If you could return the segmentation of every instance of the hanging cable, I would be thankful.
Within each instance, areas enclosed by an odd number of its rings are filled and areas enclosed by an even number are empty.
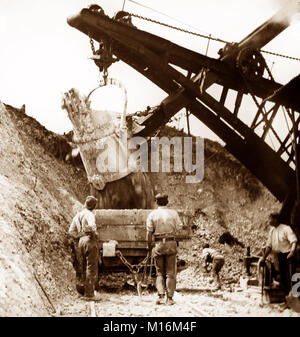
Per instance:
[[[211,35],[210,33],[208,41],[205,55],[207,56],[208,52],[209,46]]]
[[[227,41],[209,36],[203,34],[197,33],[190,31],[177,27],[171,25],[158,21],[148,18],[132,13],[127,13],[130,15],[137,18],[144,20],[161,25],[172,29],[176,30],[193,35],[204,38],[209,39],[223,43],[228,43]]]
[[[297,61],[300,61],[300,58],[293,57],[285,55],[272,52],[263,50],[259,50],[263,53],[265,53],[280,57],[289,59]]]
[[[208,33],[204,31],[199,29],[199,28],[192,26],[180,20],[170,16],[166,14],[152,8],[137,2],[133,0],[127,0],[129,1],[140,6],[155,12],[159,14],[169,18],[180,23],[186,25],[184,26],[189,26],[189,27],[197,30],[203,32]]]
[[[187,33],[193,35],[211,40],[227,44],[230,42],[219,38],[213,37],[212,37],[210,33],[209,35],[201,34],[190,31],[177,27],[158,21],[138,15],[133,13],[129,13],[131,16],[155,23],[164,26]],[[167,17],[184,25],[200,31],[205,32],[201,30],[182,21],[168,15],[152,8],[133,0],[128,0],[128,1],[145,8]],[[290,56],[264,50],[260,50],[260,52],[265,53],[279,57],[285,58],[296,61],[300,62],[300,58]]]

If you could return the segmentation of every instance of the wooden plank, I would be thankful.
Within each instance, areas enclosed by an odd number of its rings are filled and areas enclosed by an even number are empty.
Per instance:
[[[100,244],[102,248],[103,243],[112,240],[118,241],[117,249],[144,249],[147,247],[146,238],[146,220],[149,214],[153,210],[134,209],[136,210],[96,210],[96,221],[100,239]],[[191,230],[189,224],[192,213],[190,211],[178,210],[179,215],[184,225],[182,229],[177,233],[176,238],[179,241],[189,240],[191,236]]]
[[[143,226],[146,224],[146,220],[148,216],[153,209],[127,209],[123,210],[113,209],[102,209],[100,210],[96,210],[95,217],[96,215],[96,222],[97,226],[112,225],[138,225]],[[189,221],[193,214],[191,211],[183,210],[177,210],[179,216],[183,223],[183,225],[188,226],[190,221]]]

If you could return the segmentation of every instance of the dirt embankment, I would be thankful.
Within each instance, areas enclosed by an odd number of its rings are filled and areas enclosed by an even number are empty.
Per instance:
[[[80,208],[86,191],[86,180],[84,170],[66,164],[56,157],[55,144],[61,141],[61,136],[49,132],[33,119],[27,116],[21,111],[0,103],[1,120],[0,125],[0,135],[1,139],[0,150],[1,159],[0,166],[1,229],[0,248],[1,267],[0,290],[0,316],[40,316],[49,315],[50,304],[38,283],[38,280],[54,303],[69,292],[70,285],[74,277],[72,267],[69,261],[69,254],[65,243],[66,231],[75,211]]]
[[[85,196],[89,193],[85,173],[83,169],[64,162],[65,154],[69,149],[64,137],[50,132],[21,110],[0,103],[0,135],[1,139],[0,150],[1,159],[0,166],[1,229],[0,236],[0,316],[47,316],[51,314],[51,305],[40,285],[43,287],[55,307],[62,307],[64,303],[71,303],[76,295],[74,284],[74,273],[66,243],[66,232],[73,216],[81,207]],[[181,251],[182,256],[189,262],[189,269],[183,272],[186,278],[197,278],[201,281],[202,273],[199,260],[202,244],[208,241],[213,247],[222,248],[217,239],[224,231],[228,231],[246,246],[251,246],[254,254],[258,253],[265,237],[264,229],[268,213],[280,207],[275,200],[256,179],[217,143],[205,140],[204,180],[196,184],[185,184],[185,174],[175,173],[150,174],[151,179],[157,190],[169,193],[171,207],[189,209],[196,212],[194,223],[194,237],[190,246]],[[236,246],[227,258],[222,276],[228,283],[238,281],[241,265],[240,258],[244,255],[244,250]],[[160,135],[183,135],[175,130],[164,127]]]

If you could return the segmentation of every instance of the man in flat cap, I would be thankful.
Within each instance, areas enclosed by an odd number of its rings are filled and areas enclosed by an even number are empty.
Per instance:
[[[74,240],[78,240],[78,251],[77,258],[79,261],[79,266],[81,282],[84,284],[84,295],[86,299],[94,300],[95,301],[100,300],[100,295],[95,292],[95,286],[98,281],[98,272],[99,252],[97,228],[93,211],[96,208],[98,200],[92,196],[88,196],[85,201],[84,208],[83,210],[77,213],[73,219],[69,229],[69,233]]]
[[[163,304],[165,300],[165,294],[166,296],[166,304],[170,305],[174,304],[173,297],[176,286],[176,281],[177,263],[176,259],[177,249],[177,243],[175,238],[176,234],[182,227],[182,223],[176,210],[167,208],[168,200],[168,195],[159,193],[155,197],[158,208],[154,210],[148,215],[146,223],[148,250],[151,251],[152,247],[152,236],[154,236],[155,245],[152,251],[155,264],[157,277],[156,280],[156,286],[158,293],[158,298],[155,304]]]

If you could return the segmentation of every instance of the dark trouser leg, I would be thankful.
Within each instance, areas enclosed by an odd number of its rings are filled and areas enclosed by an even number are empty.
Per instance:
[[[86,267],[85,290],[85,296],[90,297],[94,296],[95,284],[96,280],[97,282],[98,274],[98,266],[99,254],[98,245],[96,240],[87,236],[81,238],[79,244],[82,251],[83,255],[85,258]]]
[[[215,281],[217,286],[220,287],[221,285],[220,279],[219,277],[219,273],[222,268],[224,264],[224,259],[222,258],[214,258],[213,263],[212,269]]]
[[[173,255],[168,255],[165,257],[166,261],[166,284],[167,296],[170,298],[172,298],[174,294],[174,292],[176,288],[176,280],[177,264],[176,254],[171,254]]]
[[[80,247],[79,249],[79,244],[78,240],[73,239],[70,245],[71,251],[71,256],[72,264],[75,270],[76,274],[76,278],[78,283],[82,283],[83,282],[85,277],[84,274],[84,266],[82,253]]]
[[[280,270],[280,282],[281,286],[284,290],[286,295],[290,292],[292,283],[292,276],[296,271],[296,261],[295,257],[292,258],[288,260],[287,257],[288,253],[278,253],[279,266]]]
[[[290,290],[291,280],[290,281],[289,264],[287,257],[288,253],[278,253],[278,257],[280,273],[280,285],[283,290],[284,290],[285,294],[288,294]]]
[[[158,255],[160,256],[155,256],[154,259],[156,270],[156,275],[157,273],[156,280],[156,287],[159,295],[163,296],[165,295],[166,287],[166,268],[165,255]]]

